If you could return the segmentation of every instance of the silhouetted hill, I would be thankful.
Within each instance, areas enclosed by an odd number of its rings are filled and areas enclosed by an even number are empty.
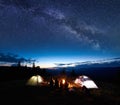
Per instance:
[[[47,69],[41,69],[37,67],[36,68],[26,67],[16,67],[18,66],[14,67],[15,66],[9,67],[1,66],[0,69],[0,81],[4,81],[17,80],[30,78],[32,76],[38,74],[44,76],[46,76],[47,75],[46,70]]]
[[[119,82],[120,78],[120,67],[97,67],[83,68],[76,68],[78,69],[71,67],[67,68],[65,68],[66,73],[69,77],[72,71],[74,71],[76,76],[82,75],[86,75],[94,79],[95,80],[104,81],[108,82],[112,82],[116,83]],[[52,71],[49,70],[49,72],[52,72],[50,73],[55,75],[61,73],[64,69],[63,68],[59,69],[61,68],[57,69],[55,70],[57,71],[53,70],[55,71],[50,70]]]
[[[33,68],[27,67],[0,67],[0,81],[7,81],[14,80],[27,79],[31,77],[32,76],[37,74],[45,77],[45,78],[50,76],[57,75],[64,71],[65,72],[67,76],[71,76],[71,72],[74,72],[74,74],[76,77],[80,75],[86,75],[97,81],[97,80],[102,81],[110,82],[115,83],[119,83],[120,77],[120,67],[98,67],[82,68],[72,68],[74,67],[70,68],[71,67],[67,68],[59,68],[54,70],[48,69],[42,69],[37,67]]]

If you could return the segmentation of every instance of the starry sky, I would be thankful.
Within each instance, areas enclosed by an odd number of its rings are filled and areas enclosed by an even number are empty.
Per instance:
[[[3,62],[15,62],[21,59],[21,61],[36,61],[36,65],[43,67],[54,67],[60,63],[70,63],[87,61],[91,61],[115,57],[120,57],[120,0],[0,0],[0,60],[3,65]],[[7,58],[12,58],[11,60],[7,60]]]

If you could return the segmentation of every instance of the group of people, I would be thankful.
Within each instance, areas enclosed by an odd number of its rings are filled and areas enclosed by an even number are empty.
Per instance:
[[[64,80],[61,80],[60,83],[60,88],[65,89],[69,88],[68,87],[68,82]]]
[[[56,77],[55,82],[51,76],[50,85],[50,87],[53,87],[58,88],[59,86],[59,82]]]
[[[51,88],[55,87],[56,88],[67,89],[68,87],[68,82],[64,80],[64,84],[62,79],[59,81],[56,77],[54,81],[52,77],[51,76],[50,82],[50,86]]]

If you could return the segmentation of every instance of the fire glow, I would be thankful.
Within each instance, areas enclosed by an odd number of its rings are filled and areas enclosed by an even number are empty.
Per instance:
[[[62,79],[62,84],[65,84],[66,80],[65,82],[65,79]]]

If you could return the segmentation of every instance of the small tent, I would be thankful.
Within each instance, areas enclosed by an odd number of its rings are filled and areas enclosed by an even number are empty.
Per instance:
[[[41,85],[39,84],[43,83],[43,78],[39,75],[35,75],[33,76],[27,81],[27,85],[36,86]]]
[[[82,75],[83,76],[79,76],[79,77],[75,79],[74,83],[82,87],[84,86],[89,89],[97,89],[98,87],[93,80],[91,80],[88,76]]]

